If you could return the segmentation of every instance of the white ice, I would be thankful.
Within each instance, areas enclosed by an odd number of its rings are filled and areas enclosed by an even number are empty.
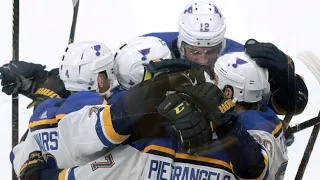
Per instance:
[[[216,0],[217,4],[227,19],[227,37],[243,43],[249,38],[255,38],[260,41],[268,41],[273,43],[293,57],[296,67],[296,72],[303,76],[309,89],[309,103],[304,113],[294,118],[292,125],[310,119],[318,114],[320,97],[319,93],[320,87],[318,83],[311,73],[302,63],[295,59],[295,55],[299,50],[308,49],[320,55],[320,38],[319,34],[320,30],[319,20],[320,16],[320,2],[315,0],[294,1],[290,0],[241,0]],[[90,40],[96,40],[101,41],[113,48],[124,41],[142,34],[157,31],[176,31],[179,12],[183,9],[188,0],[81,0],[75,41]],[[37,63],[46,64],[49,69],[57,67],[62,52],[67,44],[70,30],[73,9],[71,0],[29,0],[20,2],[20,59]],[[11,180],[11,165],[9,159],[9,155],[11,148],[11,97],[0,92],[0,112],[1,116],[0,137],[1,148],[0,155],[0,165],[1,179]],[[0,51],[1,57],[0,66],[11,59],[12,17],[12,1],[1,0],[0,5]],[[308,129],[296,134],[295,143],[289,149],[289,164],[286,172],[285,179],[290,180],[294,179],[297,170],[311,131]],[[303,179],[319,179],[320,172],[317,164],[320,160],[320,143],[318,139],[312,154]],[[28,119],[32,112],[24,107],[31,101],[20,95],[19,132],[20,138],[27,127]]]

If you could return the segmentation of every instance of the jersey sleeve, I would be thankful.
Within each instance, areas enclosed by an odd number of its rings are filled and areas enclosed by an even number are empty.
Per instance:
[[[110,110],[110,106],[101,105],[99,106],[86,106],[80,110],[71,113],[61,119],[58,125],[59,135],[59,147],[63,148],[66,152],[70,156],[74,159],[79,159],[78,157],[89,156],[97,152],[102,151],[106,147],[112,147],[121,143],[126,140],[130,136],[124,136],[117,133],[114,129],[111,119]]]
[[[147,155],[135,149],[128,145],[117,147],[102,157],[94,161],[84,165],[70,168],[63,169],[59,172],[55,171],[50,171],[50,169],[45,170],[41,172],[41,176],[40,180],[58,180],[81,179],[138,179],[142,173],[146,163],[147,159]]]
[[[12,150],[10,154],[10,158],[11,162],[13,165],[14,170],[17,175],[19,175],[19,172],[22,165],[28,160],[29,156],[30,153],[37,150],[40,150],[39,147],[36,142],[33,138],[30,132],[29,131],[27,135],[26,133],[25,139],[15,146]]]
[[[224,148],[224,150],[228,156],[232,169],[235,175],[240,179],[264,179],[268,177],[269,169],[269,157],[264,147],[259,144],[253,137],[248,131],[247,127],[243,126],[241,119],[237,119],[216,129],[217,136],[222,141],[220,141]]]
[[[268,171],[266,175],[267,179],[281,179],[281,176],[284,176],[288,159],[287,154],[287,150],[286,148],[282,130],[281,125],[281,124],[271,133],[269,133],[265,131],[255,130],[248,130],[248,131],[251,135],[261,146],[261,150],[266,160],[266,164],[268,167]]]

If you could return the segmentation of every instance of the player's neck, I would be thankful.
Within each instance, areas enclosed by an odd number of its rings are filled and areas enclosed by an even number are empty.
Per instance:
[[[237,113],[238,114],[245,111],[247,110],[242,106],[240,104],[236,104],[235,106],[235,110]]]

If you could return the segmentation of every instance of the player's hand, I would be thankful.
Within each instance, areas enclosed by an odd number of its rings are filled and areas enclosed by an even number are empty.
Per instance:
[[[177,87],[176,92],[185,100],[189,102],[199,108],[204,115],[205,113],[207,117],[212,123],[211,125],[213,129],[218,128],[234,119],[235,114],[234,109],[235,104],[229,99],[225,98],[224,93],[215,85],[212,83],[207,82],[194,86],[190,85]]]
[[[168,91],[173,91],[179,86],[189,84],[196,84],[205,82],[204,69],[192,68],[187,70],[179,72],[175,72],[165,73],[160,76],[152,77],[150,80],[144,81],[131,88],[129,91],[122,96],[110,107],[111,117],[114,123],[126,121],[126,124],[121,123],[122,129],[116,132],[123,135],[134,134],[137,139],[148,137],[157,134],[160,129],[160,119],[164,119],[164,117],[158,114],[157,106],[165,100]]]
[[[1,80],[2,92],[6,93],[7,95],[11,95],[17,92],[19,87],[21,86],[21,83],[19,78],[11,72],[9,68],[9,64],[6,64],[1,67],[0,66],[0,71],[1,75],[0,78]]]
[[[295,68],[293,60],[289,56],[284,53],[273,44],[271,43],[260,43],[253,39],[249,39],[245,44],[245,51],[250,57],[256,61],[257,65],[261,66],[260,67],[268,69],[269,75],[269,81],[271,84],[271,92],[275,92],[278,88],[280,84],[284,83],[285,84],[294,79],[295,73],[294,75],[295,69]]]
[[[168,95],[163,102],[159,105],[158,110],[159,114],[169,119],[164,121],[162,125],[168,126],[168,125],[172,127],[175,135],[181,143],[184,150],[189,153],[193,154],[198,148],[208,146],[212,139],[212,130],[209,121],[206,120],[198,110],[194,108],[184,100],[177,94],[173,93]]]
[[[263,68],[267,68],[269,73],[270,89],[272,93],[272,103],[275,110],[280,114],[285,114],[292,113],[297,114],[301,113],[304,109],[308,101],[308,91],[306,86],[302,79],[297,75],[295,73],[295,66],[293,60],[289,56],[284,53],[273,44],[269,43],[260,43],[253,39],[249,39],[245,44],[245,51],[250,57],[256,61],[257,65]]]
[[[17,92],[24,94],[23,91],[27,91],[31,88],[34,83],[34,81],[44,81],[47,76],[47,71],[44,70],[45,68],[46,67],[39,64],[30,63],[22,61],[11,61],[7,64],[3,65],[0,69],[1,76],[2,82],[1,81],[2,88],[3,86],[2,91],[9,95],[10,95]],[[29,95],[23,94],[26,95],[27,96]]]
[[[23,76],[28,79],[30,79],[42,77],[46,77],[47,73],[45,70],[46,66],[44,66],[40,64],[36,64],[23,61],[10,61],[9,64],[10,71],[14,74]]]
[[[172,59],[158,59],[151,61],[147,64],[145,64],[143,65],[145,70],[144,75],[144,81],[149,80],[156,77],[161,75],[174,73],[177,72],[182,72],[189,69],[194,68],[199,68],[202,66],[201,65],[193,61],[190,61],[185,59],[177,58],[179,59],[174,58]]]
[[[60,69],[56,68],[49,71],[46,81],[36,83],[35,88],[36,89],[33,96],[33,102],[28,105],[27,108],[35,107],[36,106],[45,100],[51,98],[64,98],[68,97],[71,93],[65,89],[65,86],[63,82],[60,78],[59,74],[59,70]]]
[[[29,154],[29,158],[22,166],[20,170],[19,176],[20,180],[38,180],[40,179],[39,175],[39,171],[48,168],[47,164],[42,155],[41,151],[35,151]]]

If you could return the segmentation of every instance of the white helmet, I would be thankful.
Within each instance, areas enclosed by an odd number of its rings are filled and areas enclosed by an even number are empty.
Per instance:
[[[67,90],[72,91],[90,91],[94,90],[98,91],[98,86],[97,77],[100,72],[106,71],[108,79],[114,79],[113,70],[113,66],[114,62],[113,55],[110,49],[104,44],[99,42],[91,41],[83,41],[85,42],[73,43],[68,45],[63,54],[61,61],[60,60],[59,73],[60,77],[64,83]]]
[[[115,62],[114,66],[115,74],[120,85],[125,89],[129,89],[142,81],[144,72],[144,68],[141,64],[147,63],[151,60],[156,59],[171,59],[172,57],[171,52],[166,43],[162,40],[156,37],[150,36],[145,37],[141,37],[135,38],[125,43],[119,47],[115,54]]]
[[[212,0],[193,0],[186,6],[185,11],[181,13],[179,20],[179,25],[178,47],[181,51],[182,41],[192,46],[201,47],[213,47],[222,44],[221,52],[224,49],[225,45],[226,21],[224,17],[218,8]]]
[[[233,87],[234,98],[234,102],[256,102],[260,101],[265,94],[269,93],[269,88],[270,86],[268,80],[268,73],[267,69],[260,68],[256,63],[256,62],[243,52],[237,52],[233,53],[229,53],[219,57],[215,65],[214,70],[218,80],[218,86],[221,90],[225,88],[226,85]]]

